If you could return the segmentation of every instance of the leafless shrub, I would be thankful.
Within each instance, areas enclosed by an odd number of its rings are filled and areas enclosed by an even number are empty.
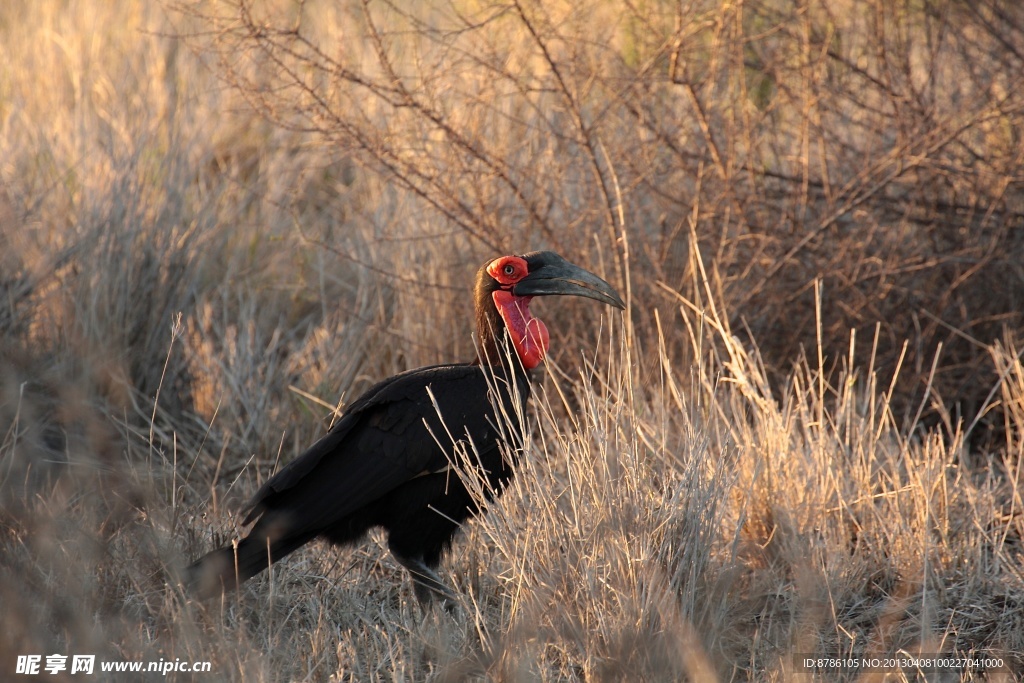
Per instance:
[[[816,346],[811,283],[824,283],[823,344],[834,363],[844,356],[851,328],[863,358],[873,350],[878,370],[894,375],[905,341],[909,342],[896,395],[905,424],[912,422],[919,404],[935,401],[959,416],[977,415],[992,376],[984,346],[1020,324],[1023,202],[1020,191],[1024,19],[1014,4],[993,1],[970,7],[948,2],[855,3],[833,0],[800,5],[763,1],[735,5],[707,2],[621,4],[516,2],[501,4],[355,2],[326,10],[317,3],[281,4],[243,1],[185,6],[207,30],[196,41],[216,55],[225,77],[262,113],[280,125],[309,132],[406,192],[464,234],[477,251],[505,250],[535,243],[610,259],[605,268],[637,297],[636,318],[646,330],[648,311],[669,301],[662,284],[694,301],[700,294],[687,254],[690,231],[713,266],[721,297],[757,340],[776,382],[788,373],[794,348]],[[937,355],[938,364],[927,396],[924,384]]]

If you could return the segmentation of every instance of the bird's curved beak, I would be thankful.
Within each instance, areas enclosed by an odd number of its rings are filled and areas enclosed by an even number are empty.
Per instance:
[[[544,263],[515,284],[512,291],[515,296],[533,296],[566,295],[590,298],[620,309],[625,309],[625,304],[613,287],[600,277],[558,256],[558,261]]]

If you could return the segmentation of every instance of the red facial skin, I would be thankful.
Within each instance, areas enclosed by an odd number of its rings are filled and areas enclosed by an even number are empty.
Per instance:
[[[549,333],[543,322],[532,317],[528,307],[533,296],[515,296],[511,291],[514,285],[528,274],[528,267],[524,259],[514,256],[504,256],[492,262],[487,268],[487,273],[499,283],[500,288],[492,293],[494,304],[502,317],[521,362],[526,369],[533,369],[541,363],[549,346]]]

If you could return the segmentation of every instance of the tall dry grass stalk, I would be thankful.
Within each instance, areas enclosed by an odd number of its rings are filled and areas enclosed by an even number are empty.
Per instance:
[[[523,3],[190,3],[184,7],[78,0],[5,4],[0,16],[0,294],[0,678],[14,676],[17,655],[95,653],[100,660],[211,661],[213,680],[799,680],[794,655],[871,656],[901,651],[996,655],[1008,663],[1001,681],[1024,675],[1024,517],[1021,496],[1024,388],[1019,349],[1022,19],[1013,3],[938,3]],[[464,598],[458,615],[421,614],[402,571],[376,536],[353,550],[306,549],[213,606],[191,603],[172,580],[184,562],[238,534],[235,510],[276,467],[301,452],[372,381],[410,367],[472,355],[468,282],[486,256],[552,246],[613,279],[633,304],[627,318],[599,317],[588,307],[540,304],[556,351],[538,380],[522,470],[506,495],[458,539],[443,574]],[[179,673],[144,680],[203,680]]]

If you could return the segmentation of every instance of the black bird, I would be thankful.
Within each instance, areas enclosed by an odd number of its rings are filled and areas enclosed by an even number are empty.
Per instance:
[[[521,428],[518,422],[530,393],[530,371],[541,363],[550,342],[546,326],[530,314],[529,305],[534,296],[571,295],[591,298],[621,309],[626,306],[606,281],[547,250],[518,256],[504,256],[490,261],[478,271],[475,287],[476,329],[480,352],[476,362],[418,368],[381,381],[351,404],[331,431],[265,483],[253,497],[243,524],[255,523],[244,540],[205,555],[187,569],[186,584],[200,597],[209,597],[238,585],[317,537],[338,544],[352,544],[374,526],[387,530],[390,553],[411,573],[418,601],[425,605],[439,595],[449,605],[456,597],[434,572],[462,522],[479,512],[480,496],[469,489],[482,490],[486,499],[499,495],[513,473]]]

